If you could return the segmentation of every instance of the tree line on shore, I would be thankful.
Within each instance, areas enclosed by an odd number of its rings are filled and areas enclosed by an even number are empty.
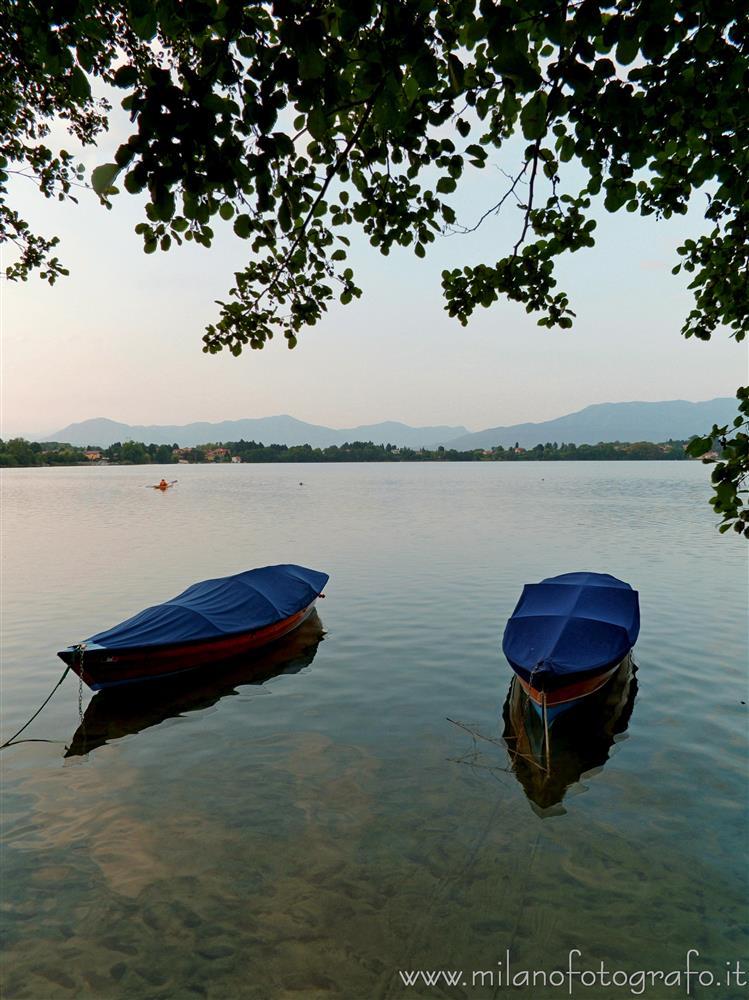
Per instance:
[[[245,463],[282,463],[458,461],[499,461],[640,460],[687,460],[686,441],[650,442],[602,442],[594,445],[550,442],[526,449],[518,445],[461,451],[440,446],[434,449],[415,449],[357,441],[321,448],[305,445],[289,446],[281,444],[264,445],[258,442],[244,440],[186,448],[174,445],[134,442],[118,442],[106,448],[91,445],[83,448],[60,442],[29,442],[21,437],[4,441],[0,438],[0,467],[19,467],[106,464],[132,464],[225,463],[233,460]]]

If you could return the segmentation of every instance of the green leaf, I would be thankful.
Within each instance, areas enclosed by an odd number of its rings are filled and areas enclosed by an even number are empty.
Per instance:
[[[138,79],[138,72],[135,66],[127,65],[119,68],[114,75],[114,84],[119,87],[124,88],[130,87],[136,83]]]
[[[248,214],[238,215],[233,226],[234,232],[240,239],[246,239],[249,237],[251,230],[251,220]]]
[[[622,65],[628,65],[634,61],[638,54],[639,50],[639,43],[637,38],[622,38],[619,42],[616,48],[616,61]]]
[[[685,449],[688,454],[693,457],[699,457],[711,448],[712,441],[712,437],[705,438],[694,438],[688,443]]]
[[[126,190],[130,193],[133,194],[139,193],[145,186],[145,181],[137,170],[135,169],[129,172],[125,177],[124,185]]]
[[[87,76],[79,66],[75,66],[71,72],[70,81],[70,92],[72,97],[79,103],[85,102],[91,95],[91,88]]]
[[[289,206],[287,199],[283,198],[279,206],[278,215],[278,220],[282,230],[286,233],[291,227],[291,218]]]
[[[101,198],[111,187],[121,168],[115,163],[107,163],[97,167],[92,171],[91,178],[91,183],[94,190]]]
[[[325,61],[320,51],[314,45],[309,42],[305,41],[305,43],[297,49],[297,57],[299,68],[299,75],[300,79],[305,80],[317,79],[323,76],[325,69]]]
[[[483,167],[484,162],[487,158],[487,152],[483,147],[476,144],[472,144],[467,146],[465,151],[468,156],[472,157],[472,161]]]
[[[156,33],[157,29],[157,21],[156,12],[148,8],[142,16],[131,16],[131,23],[134,30],[138,37],[145,41],[150,41]]]
[[[504,42],[503,47],[494,55],[494,64],[499,73],[519,86],[521,90],[527,92],[534,89],[540,85],[541,77],[537,68],[533,66],[527,54],[519,47],[514,47],[513,42],[517,41],[510,35]]]
[[[537,140],[543,136],[546,130],[547,94],[543,91],[537,91],[525,105],[521,111],[520,120],[524,137],[528,140]]]
[[[448,68],[451,86],[454,93],[457,94],[462,92],[464,84],[465,69],[461,61],[453,52],[448,55]]]
[[[325,137],[328,131],[328,120],[323,109],[317,105],[307,116],[307,128],[314,139],[321,139]]]

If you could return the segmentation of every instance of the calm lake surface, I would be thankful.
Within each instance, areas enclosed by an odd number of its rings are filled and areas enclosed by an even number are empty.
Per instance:
[[[2,751],[4,1000],[191,998],[525,997],[540,1000],[569,995],[566,986],[507,989],[499,979],[471,982],[473,970],[499,971],[509,949],[513,971],[567,969],[569,950],[580,948],[579,969],[682,970],[688,948],[700,951],[692,964],[720,975],[747,953],[747,589],[745,543],[718,533],[708,505],[708,471],[698,463],[634,463],[186,466],[12,470],[3,472],[3,730],[5,740],[36,710],[64,669],[55,652],[203,579],[266,564],[297,561],[332,576],[315,622],[264,657],[192,683],[121,699],[83,692],[80,727],[78,679],[71,674],[22,738],[36,739]],[[507,755],[505,706],[512,675],[500,648],[501,632],[525,582],[579,569],[613,573],[640,590],[642,629],[635,651],[636,677],[590,721],[569,727],[558,759],[561,802],[532,801],[540,775]],[[461,969],[458,985],[405,986],[401,972]],[[726,1000],[746,996],[746,988],[691,983],[691,996]],[[597,987],[574,992],[591,1000],[634,995],[627,986]],[[687,995],[682,987],[655,983],[640,994],[658,1000]],[[163,475],[180,483],[164,495],[143,487]]]

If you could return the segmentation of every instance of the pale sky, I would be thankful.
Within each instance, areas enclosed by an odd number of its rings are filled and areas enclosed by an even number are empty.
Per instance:
[[[501,220],[488,220],[477,234],[438,239],[423,262],[404,250],[385,257],[357,239],[350,259],[365,294],[349,307],[335,306],[321,324],[302,333],[297,348],[289,352],[282,337],[260,352],[248,350],[240,357],[202,354],[203,328],[218,315],[214,300],[224,298],[250,247],[216,222],[217,239],[210,250],[190,245],[146,256],[132,227],[142,218],[137,199],[122,193],[107,212],[91,192],[81,191],[79,206],[40,199],[30,181],[16,180],[11,192],[22,213],[41,233],[61,235],[60,257],[72,272],[52,288],[35,276],[25,283],[2,282],[2,437],[53,432],[72,422],[102,416],[132,424],[173,424],[286,414],[336,428],[396,419],[412,425],[462,424],[470,430],[554,418],[592,403],[636,400],[703,399],[734,394],[746,373],[747,350],[722,333],[708,343],[683,339],[678,332],[692,301],[683,278],[670,275],[679,241],[701,229],[699,212],[666,223],[621,213],[612,217],[600,211],[596,247],[566,258],[558,274],[578,316],[572,331],[542,330],[521,306],[500,302],[489,310],[479,309],[466,329],[444,313],[440,282],[441,269],[481,260],[493,264],[515,241],[519,212],[508,204]],[[467,222],[477,218],[506,183],[495,167],[482,172],[462,194],[460,208]],[[85,156],[89,168],[112,159],[113,138]],[[5,247],[3,269],[11,258]]]

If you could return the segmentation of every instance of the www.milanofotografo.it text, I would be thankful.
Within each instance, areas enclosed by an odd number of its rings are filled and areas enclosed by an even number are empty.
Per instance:
[[[703,991],[710,989],[719,990],[734,987],[746,989],[749,982],[749,970],[738,960],[725,961],[722,968],[707,968],[699,964],[700,952],[693,948],[687,950],[683,963],[670,969],[628,971],[610,968],[605,961],[585,965],[581,949],[571,949],[568,954],[567,967],[548,970],[513,967],[511,954],[508,950],[493,968],[468,970],[444,969],[397,970],[401,985],[408,988],[459,986],[465,989],[496,988],[532,989],[542,987],[563,990],[570,998],[593,988],[617,988],[633,996],[641,996],[658,991],[661,997],[664,989],[672,990],[674,996],[694,996],[697,988]]]

